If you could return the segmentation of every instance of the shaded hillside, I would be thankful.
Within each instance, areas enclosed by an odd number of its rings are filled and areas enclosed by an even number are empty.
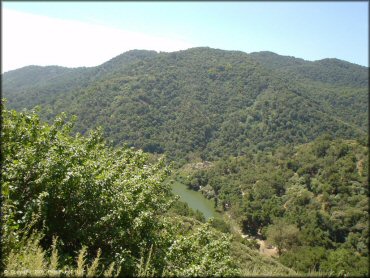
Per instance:
[[[6,73],[3,82],[3,90],[18,91],[22,89],[33,85],[36,86],[41,86],[48,83],[52,84],[54,82],[61,78],[65,75],[67,75],[75,71],[69,68],[56,66],[49,66],[45,67],[37,66],[27,66],[20,69],[10,71]]]
[[[118,145],[124,143],[152,152],[169,154],[172,158],[191,159],[195,157],[210,159],[227,155],[238,155],[250,148],[267,149],[291,143],[295,144],[307,142],[326,132],[338,137],[355,138],[367,135],[368,89],[363,75],[368,69],[337,60],[331,61],[311,62],[277,55],[251,54],[235,51],[226,51],[208,48],[193,48],[188,50],[169,53],[158,53],[150,51],[129,51],[98,67],[73,69],[54,79],[39,78],[27,87],[22,69],[4,74],[4,95],[9,101],[9,107],[17,109],[28,108],[41,104],[43,119],[50,119],[62,111],[79,116],[75,129],[83,133],[93,127],[102,126],[106,137]],[[358,76],[358,81],[340,83],[331,81],[338,71],[340,81],[343,74],[351,81],[354,75]],[[314,72],[316,76],[305,77],[302,72]]]
[[[104,79],[107,75],[118,71],[124,69],[126,65],[156,54],[156,51],[147,51],[133,50],[127,52],[112,59],[97,67],[90,67],[68,68],[56,66],[49,66],[45,67],[37,66],[29,66],[19,69],[7,72],[3,76],[2,84],[3,96],[7,97],[9,105],[17,109],[30,108],[39,105],[54,103],[57,98],[59,93],[63,95],[69,92],[74,92],[79,89],[87,87],[92,83]]]

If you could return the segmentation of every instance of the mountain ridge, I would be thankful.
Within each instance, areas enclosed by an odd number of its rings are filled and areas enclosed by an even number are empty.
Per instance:
[[[44,119],[52,119],[57,113],[64,112],[77,115],[76,131],[82,132],[97,126],[102,126],[105,134],[115,145],[124,143],[151,152],[165,152],[172,157],[190,158],[195,155],[210,158],[225,155],[235,155],[252,146],[258,149],[268,149],[284,144],[299,144],[312,140],[324,132],[340,137],[365,136],[367,129],[367,104],[368,88],[363,84],[368,83],[367,70],[360,66],[348,66],[347,62],[329,61],[318,63],[264,52],[248,54],[240,51],[227,51],[205,47],[199,47],[175,52],[160,52],[141,50],[129,51],[117,56],[97,67],[76,69],[48,80],[25,83],[23,77],[16,78],[17,71],[3,75],[3,91],[10,108],[21,109],[40,105],[44,107],[42,114]]]
[[[76,219],[75,213],[84,204],[89,206],[82,210],[89,216],[95,207],[102,216],[106,214],[98,205],[91,205],[86,199],[101,205],[100,192],[110,192],[109,187],[121,193],[123,188],[136,191],[117,198],[115,194],[109,199],[121,202],[117,207],[125,213],[137,205],[141,205],[141,201],[125,202],[139,196],[147,186],[152,189],[167,187],[176,182],[195,190],[214,200],[215,208],[223,217],[210,222],[205,230],[212,238],[209,245],[219,247],[226,239],[220,239],[219,233],[233,235],[229,254],[242,275],[363,275],[368,274],[368,181],[368,69],[333,59],[312,62],[268,52],[249,54],[241,52],[200,47],[171,53],[139,50],[123,53],[97,67],[72,69],[31,67],[3,75],[3,90],[10,109],[23,110],[41,106],[37,113],[6,111],[6,143],[10,173],[7,183],[13,186],[15,176],[19,185],[19,198],[24,198],[24,187],[39,185],[41,195],[44,177],[52,195],[58,187],[65,198],[53,197],[46,204],[57,209],[64,218],[66,210],[72,222]],[[202,238],[197,227],[204,227],[201,213],[192,211],[184,203],[176,202],[166,215],[162,210],[152,214],[162,217],[167,225],[179,228],[175,243],[184,236],[186,246]],[[164,154],[169,162],[173,162],[172,176],[143,183],[151,172],[149,158],[153,161]],[[186,255],[193,266],[203,259],[204,251],[203,244],[196,249],[185,248],[186,252],[160,253],[173,255],[174,262]],[[266,245],[258,246],[256,239],[262,239],[276,248],[278,257],[264,258],[257,250],[263,251]],[[70,205],[70,187],[86,192],[79,198],[72,198],[77,209],[63,209],[52,200]],[[130,220],[119,226],[115,220],[112,225],[119,234],[136,226]],[[149,193],[145,203],[161,200],[163,193]],[[60,113],[78,116],[73,128],[65,115],[55,118]],[[127,145],[122,151],[128,155],[122,163],[116,163],[115,154],[122,158],[121,145]],[[62,231],[69,238],[72,230],[67,231],[55,221],[53,229]],[[143,206],[133,210],[140,216],[147,215],[148,210]],[[138,259],[141,255],[135,242],[129,241]],[[118,237],[107,229],[107,242]],[[127,187],[120,187],[111,177],[123,180]],[[224,257],[223,248],[217,250],[217,262]],[[116,249],[127,242],[122,236],[122,241],[111,246]],[[30,196],[30,208],[38,197]],[[103,135],[91,130],[100,126]],[[107,149],[102,149],[104,138],[108,140]],[[24,183],[30,175],[35,181]],[[24,210],[22,202],[15,211]],[[92,235],[104,235],[100,229]],[[164,234],[157,230],[153,230],[153,235]],[[59,127],[62,132],[59,137],[55,133]],[[47,175],[41,172],[45,164]],[[53,122],[51,129],[45,122]],[[77,132],[88,136],[74,136]],[[132,182],[128,182],[127,177],[132,175]],[[87,218],[79,217],[83,224]],[[83,237],[89,244],[91,238]],[[70,244],[80,244],[73,239]],[[49,213],[53,220],[56,213]],[[208,167],[192,167],[200,164]],[[89,223],[93,228],[96,220]],[[22,147],[26,151],[15,151]],[[148,231],[136,235],[146,235]]]
[[[249,53],[239,50],[224,50],[216,48],[213,48],[205,46],[201,46],[199,47],[192,47],[185,50],[171,51],[172,52],[163,51],[159,51],[143,49],[134,49],[123,52],[115,56],[103,63],[96,66],[85,66],[71,67],[56,65],[49,65],[45,66],[37,65],[29,65],[7,71],[3,73],[3,75],[7,73],[17,71],[25,68],[32,67],[46,68],[51,67],[56,67],[70,69],[81,69],[85,68],[86,69],[99,67],[111,61],[128,54],[139,53],[139,52],[143,53],[146,52],[154,54],[162,54],[175,53],[184,51],[195,50],[202,50],[200,49],[207,50],[211,49],[214,50],[220,50],[226,52],[230,52],[241,53],[249,55],[270,55],[282,57],[296,59],[294,60],[310,63],[325,61],[336,61],[343,62],[360,67],[365,68],[370,68],[365,66],[344,60],[337,58],[324,58],[316,60],[306,60],[302,58],[288,55],[284,55],[271,51],[266,50],[249,52]]]

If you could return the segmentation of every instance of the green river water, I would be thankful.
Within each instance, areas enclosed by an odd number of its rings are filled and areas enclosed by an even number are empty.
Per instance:
[[[199,192],[191,190],[188,189],[187,186],[181,183],[177,182],[176,182],[172,184],[172,191],[175,195],[179,195],[180,196],[180,200],[187,203],[189,207],[193,209],[194,210],[198,210],[203,213],[206,219],[207,220],[212,217],[217,217],[215,216],[219,215],[216,211],[214,207],[214,201],[212,201],[206,198]]]

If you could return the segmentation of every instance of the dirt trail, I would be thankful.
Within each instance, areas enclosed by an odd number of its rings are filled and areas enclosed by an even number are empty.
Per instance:
[[[262,240],[256,239],[259,244],[260,244],[260,248],[259,250],[261,254],[271,257],[272,256],[276,256],[277,254],[277,248],[268,245],[265,240]],[[270,247],[272,248],[269,248]]]
[[[247,240],[251,240],[255,239],[258,243],[260,246],[259,250],[260,254],[270,257],[273,256],[277,256],[277,248],[272,246],[269,246],[266,242],[265,240],[261,240],[250,236],[243,233],[239,226],[231,217],[229,213],[226,212],[225,214],[227,215],[229,223],[231,224],[233,231],[241,235],[243,237],[241,238],[246,238]]]
[[[356,166],[357,166],[358,173],[361,177],[363,173],[363,159],[362,159],[358,161]]]

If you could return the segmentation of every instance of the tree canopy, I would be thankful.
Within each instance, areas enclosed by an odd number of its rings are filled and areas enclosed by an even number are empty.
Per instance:
[[[207,227],[191,230],[184,234],[179,233],[181,220],[175,223],[165,216],[174,200],[167,183],[162,183],[169,171],[163,159],[151,164],[147,154],[127,147],[118,149],[113,148],[106,144],[98,130],[92,131],[85,136],[79,134],[71,135],[72,122],[66,120],[64,115],[59,115],[51,125],[41,121],[35,111],[19,113],[13,110],[3,110],[2,151],[3,158],[1,182],[3,199],[2,210],[4,223],[2,230],[2,243],[7,271],[22,270],[22,266],[41,267],[47,255],[43,250],[47,250],[53,245],[54,263],[49,264],[66,266],[74,266],[74,258],[79,252],[82,262],[84,257],[91,263],[98,252],[101,261],[107,266],[112,263],[120,267],[122,273],[130,275],[147,274],[162,275],[164,270],[167,274],[197,275],[231,275],[236,273],[235,267],[227,256],[222,255],[230,244],[230,239],[216,236],[217,232]],[[187,241],[188,236],[198,238],[198,232],[202,242]],[[207,258],[202,257],[203,247],[211,253]],[[56,237],[58,241],[58,249],[53,244]],[[183,261],[176,260],[177,256],[184,257]],[[31,256],[36,256],[39,260],[33,261]],[[190,264],[194,269],[194,273],[190,271]],[[187,254],[189,248],[193,251]],[[56,249],[59,253],[56,259]],[[144,260],[146,265],[140,264]]]

